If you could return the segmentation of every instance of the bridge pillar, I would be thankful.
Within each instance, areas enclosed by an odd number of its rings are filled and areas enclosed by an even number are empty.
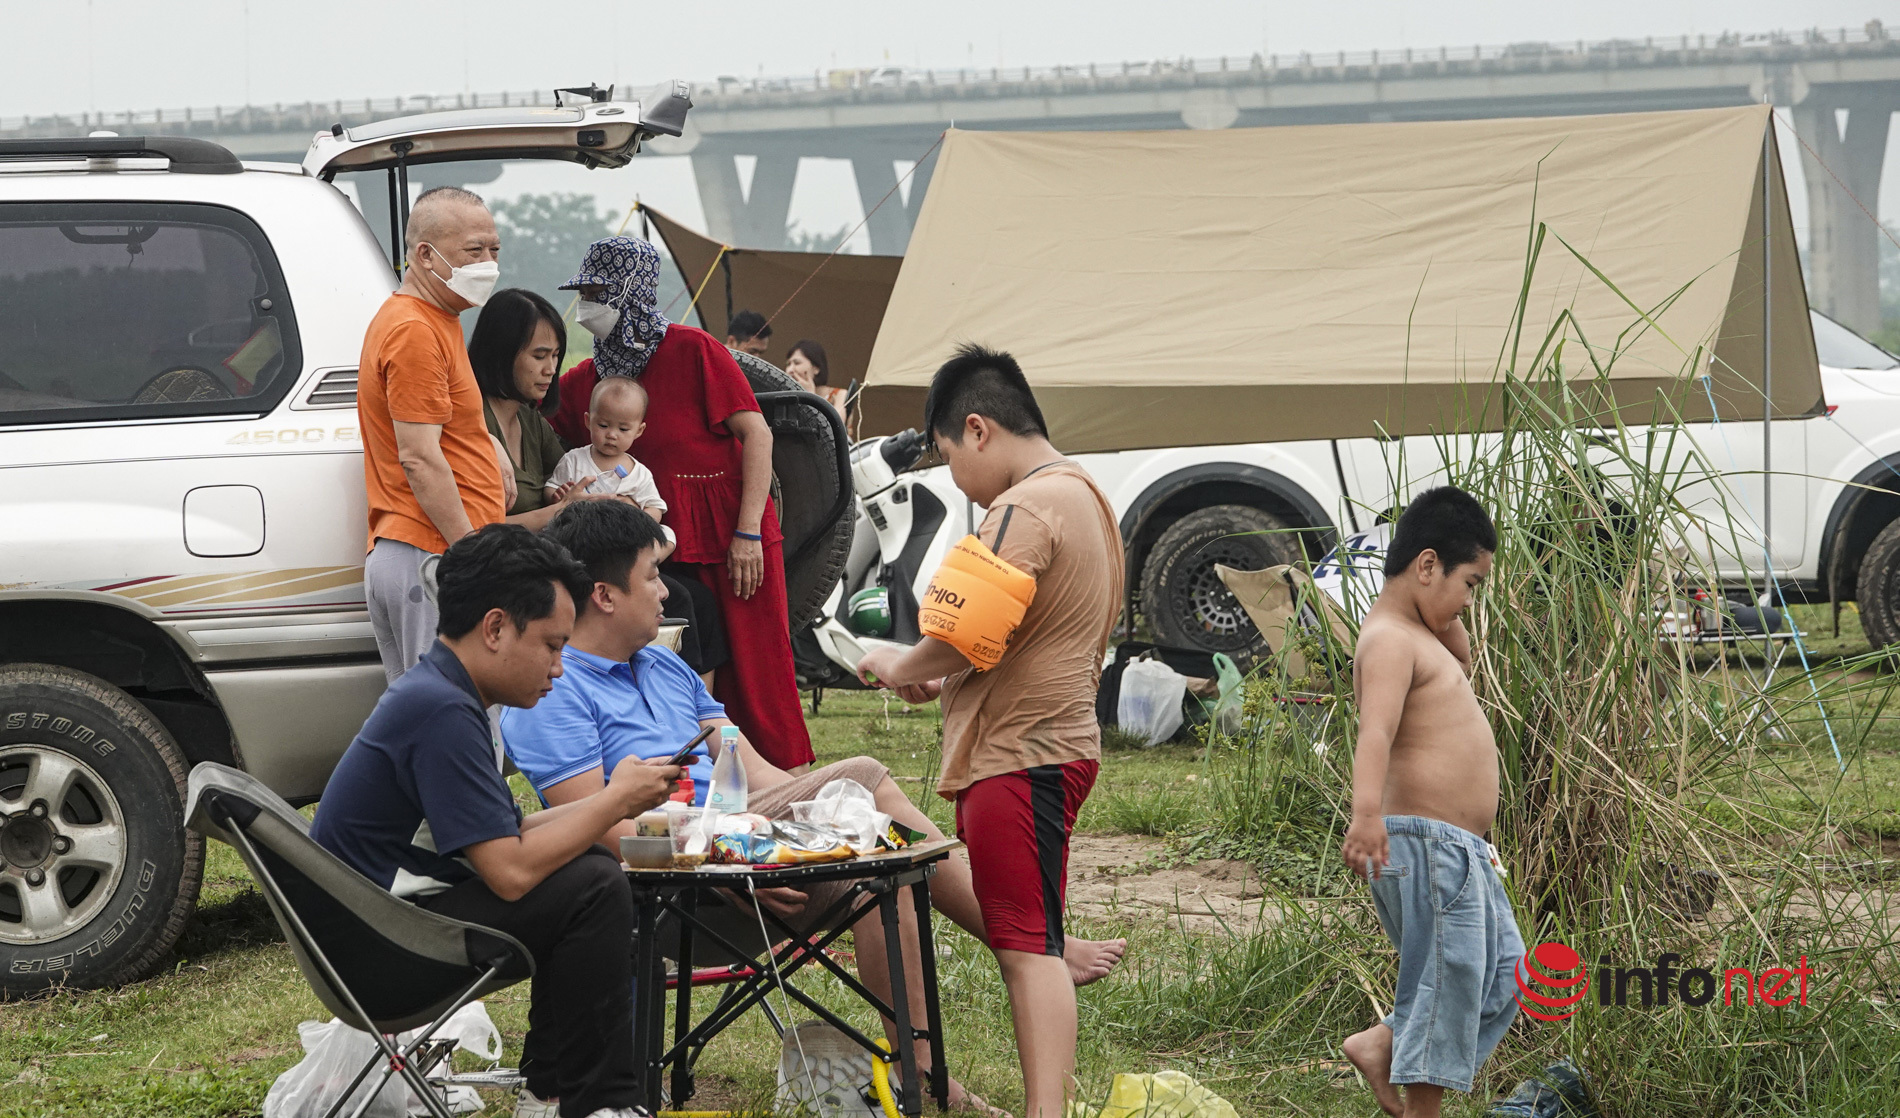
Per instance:
[[[761,249],[777,249],[785,247],[788,214],[799,163],[797,153],[765,152],[757,154],[749,192],[741,188],[735,155],[729,151],[698,149],[691,154],[697,187],[710,236],[730,245]]]
[[[905,209],[909,229],[913,229],[920,212],[937,160],[937,152],[933,149],[925,158],[920,161],[911,175]]]
[[[894,162],[887,150],[875,149],[869,153],[852,157],[852,165],[861,204],[868,217],[867,226],[871,242],[871,253],[878,255],[901,255],[907,247],[913,216],[907,209],[900,192],[893,194],[898,185]],[[915,195],[921,201],[921,192]]]
[[[1879,288],[1879,230],[1868,214],[1875,213],[1892,112],[1900,106],[1900,95],[1881,86],[1840,93],[1818,86],[1791,109],[1796,132],[1806,147],[1800,152],[1809,206],[1808,256],[1812,303],[1816,308],[1861,334],[1872,334],[1882,323]],[[1846,110],[1845,128],[1838,127],[1837,111]]]

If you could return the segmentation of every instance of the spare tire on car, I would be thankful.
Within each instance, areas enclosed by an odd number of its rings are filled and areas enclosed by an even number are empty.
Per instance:
[[[854,495],[842,425],[828,402],[804,392],[798,382],[765,359],[734,350],[735,359],[746,374],[773,435],[774,501],[782,530],[790,629],[795,632],[811,627],[823,616],[825,603],[842,575],[852,542],[855,518]]]

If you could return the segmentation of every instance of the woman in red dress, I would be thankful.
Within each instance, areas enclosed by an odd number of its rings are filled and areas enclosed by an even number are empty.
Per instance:
[[[649,396],[646,428],[630,452],[653,473],[678,542],[667,567],[676,577],[696,579],[719,596],[731,658],[715,675],[713,693],[760,754],[779,768],[793,770],[814,760],[793,669],[781,530],[768,498],[772,474],[772,437],[746,378],[725,346],[702,330],[668,322],[656,307],[660,256],[646,240],[616,236],[591,244],[578,274],[565,286],[582,294],[576,321],[596,335],[594,355],[561,377],[562,407],[552,421],[557,433],[576,446],[587,443],[583,416],[596,381],[607,376],[637,377]]]

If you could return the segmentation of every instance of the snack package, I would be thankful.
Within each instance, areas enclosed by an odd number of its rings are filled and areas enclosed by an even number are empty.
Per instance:
[[[828,828],[792,822],[771,823],[765,832],[748,834],[721,834],[713,841],[710,860],[718,863],[759,865],[804,863],[843,860],[854,856],[855,850]]]
[[[925,833],[914,829],[894,820],[890,820],[884,832],[879,837],[879,844],[882,848],[892,850],[900,849],[923,840],[927,837]]]
[[[717,836],[712,842],[709,860],[716,863],[731,864],[768,864],[774,862],[778,844],[769,834],[760,835],[728,833]]]

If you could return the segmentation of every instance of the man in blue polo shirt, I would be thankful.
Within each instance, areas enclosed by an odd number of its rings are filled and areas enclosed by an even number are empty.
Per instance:
[[[615,856],[596,844],[605,829],[664,801],[680,770],[632,759],[616,766],[596,794],[522,818],[500,769],[500,753],[484,707],[532,708],[562,672],[561,651],[593,580],[562,548],[517,526],[495,524],[464,537],[448,549],[438,565],[438,638],[423,658],[388,689],[331,776],[312,826],[312,838],[371,880],[425,908],[513,935],[527,947],[537,964],[521,1066],[531,1096],[522,1101],[568,1118],[635,1118],[639,1087],[632,1038],[630,949],[634,918],[630,892]]]
[[[508,755],[549,804],[564,804],[595,793],[608,773],[630,758],[667,758],[705,726],[731,725],[721,707],[677,654],[655,644],[667,594],[657,572],[669,546],[652,519],[616,502],[585,502],[570,506],[542,532],[586,566],[595,582],[563,654],[567,668],[548,696],[532,709],[504,710],[500,725]],[[741,737],[740,756],[749,778],[749,810],[773,818],[790,818],[792,803],[812,799],[832,779],[853,779],[872,792],[880,810],[935,839],[942,834],[891,780],[886,767],[863,755],[796,776],[772,766]],[[959,855],[942,862],[930,892],[936,908],[981,940],[985,935],[966,860]],[[1125,941],[1089,941],[1069,936],[1065,959],[1078,986],[1101,978],[1119,962]],[[816,885],[809,895],[788,889],[760,891],[761,900],[789,917],[797,911],[814,920],[844,893],[847,882]],[[912,1009],[921,1028],[924,1011],[912,906],[901,905]],[[874,992],[888,999],[891,980],[883,951],[861,951],[856,958],[862,981]],[[698,800],[702,802],[711,766],[701,754],[692,766]],[[958,1107],[983,1105],[952,1081],[952,1103]],[[732,942],[744,943],[747,919],[731,922]],[[882,937],[877,915],[866,917],[865,934]],[[602,838],[634,833],[629,821],[610,828]],[[916,1046],[920,1066],[929,1067],[928,1045]]]

